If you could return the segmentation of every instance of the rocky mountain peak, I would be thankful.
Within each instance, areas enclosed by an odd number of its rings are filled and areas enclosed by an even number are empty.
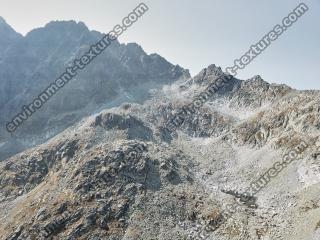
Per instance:
[[[1,16],[0,17],[0,26],[1,28],[6,27],[10,27],[7,23],[5,19]]]
[[[52,21],[47,24],[46,24],[44,28],[46,28],[50,30],[63,31],[89,31],[88,27],[82,22],[77,22],[73,20],[66,21],[64,20],[58,20],[56,21]]]
[[[61,42],[72,41],[74,44],[75,40],[79,41],[83,38],[90,35],[90,32],[86,25],[82,22],[70,21],[51,21],[43,27],[38,28],[31,31],[26,35],[26,39],[30,39],[31,43],[33,41],[47,41],[51,42],[56,40],[57,39]],[[52,39],[51,41],[49,40]]]
[[[5,19],[1,16],[0,17],[0,24],[5,24],[6,23]]]
[[[142,47],[136,43],[133,42],[131,43],[126,44],[126,46],[131,53],[138,56],[145,56],[146,54]]]
[[[17,33],[5,20],[4,18],[0,16],[0,38],[6,38],[15,36],[16,37],[21,36],[21,34]]]
[[[9,25],[7,23],[4,18],[0,16],[0,59],[3,54],[3,53],[7,48],[13,44],[22,37],[22,35],[18,33]]]
[[[215,64],[212,64],[205,68],[198,74],[194,77],[193,82],[197,84],[204,85],[202,84],[207,84],[214,81],[220,74],[224,74],[221,68],[221,67],[216,66]]]

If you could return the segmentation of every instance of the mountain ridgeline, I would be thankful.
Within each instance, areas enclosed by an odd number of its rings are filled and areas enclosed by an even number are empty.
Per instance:
[[[282,84],[270,84],[258,75],[246,80],[233,78],[207,98],[202,106],[182,116],[174,131],[165,130],[168,123],[210,86],[217,83],[217,74],[227,77],[220,68],[212,64],[192,78],[186,69],[171,64],[157,54],[148,55],[136,43],[122,44],[116,41],[108,49],[62,89],[43,107],[11,135],[5,129],[5,124],[26,104],[34,98],[63,72],[65,67],[102,37],[101,33],[89,31],[83,23],[69,22],[52,22],[23,36],[17,33],[1,19],[0,24],[0,102],[1,109],[0,122],[3,127],[0,131],[0,207],[0,240],[76,240],[159,240],[184,239],[255,240],[279,239],[284,240],[320,240],[320,91],[299,91]]]
[[[68,21],[54,21],[49,23],[44,27],[33,30],[25,36],[16,33],[4,20],[0,18],[0,106],[1,110],[0,121],[0,155],[1,160],[26,148],[44,141],[55,135],[83,118],[104,108],[117,106],[125,102],[142,102],[149,97],[149,89],[158,88],[166,84],[172,83],[182,78],[190,77],[188,71],[178,66],[173,65],[157,54],[146,54],[140,46],[134,43],[124,44],[114,41],[105,51],[53,97],[35,114],[21,125],[15,133],[11,135],[5,129],[6,123],[10,121],[21,111],[22,107],[29,104],[64,72],[66,67],[70,65],[76,59],[82,56],[90,47],[102,38],[103,34],[96,31],[90,31],[82,22]]]

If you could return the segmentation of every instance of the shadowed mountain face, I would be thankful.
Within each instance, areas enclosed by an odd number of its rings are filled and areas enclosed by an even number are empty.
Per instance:
[[[147,55],[140,46],[134,43],[124,44],[115,41],[98,57],[53,97],[11,136],[5,130],[5,124],[21,111],[22,106],[29,104],[65,71],[65,68],[87,51],[94,44],[102,38],[103,34],[95,31],[91,31],[81,22],[77,23],[73,21],[51,22],[44,27],[31,31],[24,37],[17,33],[0,18],[0,126],[0,160],[19,151],[24,148],[41,142],[63,130],[85,116],[93,113],[102,108],[117,106],[124,102],[141,102],[149,97],[149,89],[158,88],[182,78],[189,78],[189,72],[168,62],[157,54]]]
[[[20,34],[16,33],[6,22],[1,16],[0,19],[0,64],[2,64],[7,53],[11,46],[12,46],[23,38]],[[0,103],[1,109],[7,100],[9,95],[10,95],[11,83],[6,81],[3,78],[0,82]],[[1,114],[2,118],[3,114]],[[13,66],[10,67],[13,68]],[[2,66],[1,69],[3,68]]]

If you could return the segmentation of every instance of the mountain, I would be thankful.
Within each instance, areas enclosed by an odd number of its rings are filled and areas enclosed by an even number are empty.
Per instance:
[[[4,19],[0,16],[0,61],[1,61],[7,49],[14,43],[22,38],[22,35],[16,32],[12,27],[8,25]]]
[[[188,71],[178,66],[173,65],[157,54],[148,54],[136,43],[121,44],[116,40],[100,55],[94,60],[87,67],[65,86],[31,117],[26,121],[12,134],[8,133],[5,127],[15,116],[21,112],[22,107],[28,105],[53,83],[64,72],[66,67],[89,50],[91,46],[101,40],[104,35],[96,31],[90,31],[83,22],[67,21],[52,21],[45,26],[31,31],[24,37],[18,34],[1,19],[0,24],[0,40],[3,51],[0,50],[1,59],[0,64],[0,123],[2,127],[0,131],[0,159],[4,159],[29,147],[42,143],[83,118],[102,109],[117,106],[125,102],[144,102],[149,96],[149,90],[186,78],[190,77]]]
[[[270,84],[258,76],[245,80],[233,78],[215,93],[197,110],[184,116],[182,123],[171,133],[164,130],[170,120],[210,85],[217,82],[216,73],[222,70],[214,65],[210,65],[192,78],[184,78],[177,81],[170,81],[161,88],[154,89],[146,101],[138,103],[124,103],[117,107],[103,110],[80,121],[48,141],[9,158],[0,164],[0,231],[3,239],[148,239],[200,239],[243,240],[270,239],[299,240],[303,239],[318,240],[320,235],[320,199],[319,195],[320,181],[320,118],[319,113],[320,91],[299,91],[282,84]],[[136,44],[122,47],[136,53],[142,51]]]

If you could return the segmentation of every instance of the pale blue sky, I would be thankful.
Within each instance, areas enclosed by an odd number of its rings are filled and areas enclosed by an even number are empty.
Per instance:
[[[224,68],[233,64],[234,59],[239,57],[248,50],[250,46],[258,41],[296,7],[301,2],[294,0],[240,0],[144,0],[151,10],[120,37],[120,42],[136,42],[142,46],[147,53],[158,53],[173,63],[189,69],[192,75],[196,74],[203,68],[213,63]],[[246,79],[259,74],[268,82],[284,83],[299,89],[320,89],[320,83],[317,71],[319,67],[320,57],[320,50],[318,45],[320,41],[320,0],[308,0],[304,1],[309,7],[309,11],[262,54],[257,58],[245,69],[240,71],[238,77]],[[107,32],[122,20],[141,1],[131,0],[41,0],[0,0],[0,15],[17,31],[24,34],[34,28],[43,26],[51,20],[70,20],[83,21],[89,28],[103,32]]]

